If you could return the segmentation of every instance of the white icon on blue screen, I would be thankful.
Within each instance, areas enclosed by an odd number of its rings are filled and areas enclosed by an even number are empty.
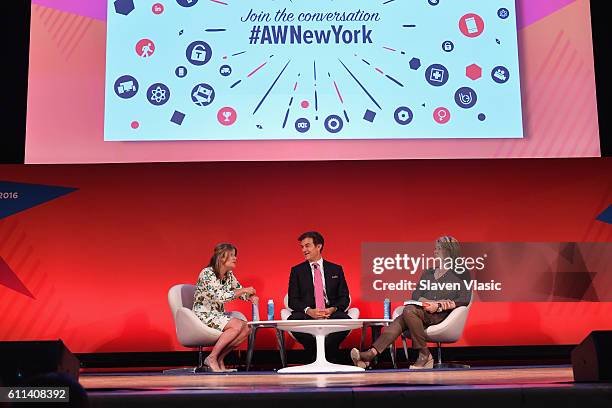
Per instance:
[[[197,66],[201,66],[207,64],[210,60],[212,56],[212,50],[209,44],[204,41],[195,41],[188,46],[186,53],[187,58],[190,63]]]
[[[168,102],[170,95],[170,89],[164,84],[160,83],[152,84],[149,88],[147,92],[147,96],[150,103],[156,106],[161,106]]]
[[[128,75],[124,75],[116,80],[114,86],[115,92],[120,98],[124,99],[128,99],[133,97],[137,94],[139,86],[138,81],[132,76]]]
[[[137,89],[133,81],[127,81],[119,84],[117,91],[119,94],[123,94],[133,92],[135,92]]]
[[[176,76],[179,78],[183,78],[187,76],[187,68],[183,66],[179,66],[175,71]]]
[[[446,84],[449,78],[449,73],[446,67],[440,64],[431,64],[427,69],[425,74],[427,82],[431,85],[437,87],[444,86],[442,85]]]
[[[431,74],[430,76],[430,80],[436,82],[443,82],[445,77],[445,73],[443,70],[437,69],[433,69]]]
[[[467,109],[472,108],[477,102],[477,95],[475,91],[471,88],[467,87],[462,87],[457,90],[455,94],[455,100],[458,106],[462,108]]]
[[[509,81],[509,73],[508,69],[502,66],[496,66],[492,71],[492,78],[496,83],[503,84]]]
[[[210,105],[214,101],[215,95],[214,89],[208,84],[203,83],[198,85],[193,89],[192,94],[192,100],[197,106],[204,107]]]

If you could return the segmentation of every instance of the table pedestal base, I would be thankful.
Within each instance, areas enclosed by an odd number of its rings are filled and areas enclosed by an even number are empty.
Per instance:
[[[353,366],[330,363],[330,362],[326,360],[325,351],[325,339],[326,335],[319,332],[314,335],[316,341],[317,353],[315,362],[310,364],[300,366],[288,367],[278,370],[278,373],[285,374],[298,373],[345,372],[361,372],[366,371],[362,368]]]
[[[344,372],[364,372],[365,370],[359,367],[338,364],[334,364],[327,361],[320,362],[316,361],[310,364],[300,366],[288,367],[278,370],[278,373],[283,374],[313,373],[321,373]]]

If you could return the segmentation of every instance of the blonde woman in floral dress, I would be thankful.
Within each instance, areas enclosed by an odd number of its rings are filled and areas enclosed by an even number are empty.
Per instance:
[[[208,357],[204,360],[204,364],[212,371],[217,372],[232,371],[225,368],[224,358],[248,337],[250,331],[245,321],[229,317],[224,308],[224,303],[229,302],[238,298],[257,304],[258,298],[253,287],[242,287],[233,273],[237,260],[237,249],[231,244],[217,244],[208,266],[202,270],[198,278],[194,299],[193,311],[200,320],[207,326],[222,332]]]

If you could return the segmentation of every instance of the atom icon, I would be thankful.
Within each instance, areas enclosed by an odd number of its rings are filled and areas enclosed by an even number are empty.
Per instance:
[[[157,88],[153,90],[151,97],[151,100],[156,102],[159,103],[163,102],[166,98],[166,91],[164,90],[159,86]]]
[[[160,83],[158,83],[151,86],[148,90],[148,98],[151,103],[156,106],[160,106],[165,104],[168,100],[170,96],[170,92],[169,88],[165,85]]]

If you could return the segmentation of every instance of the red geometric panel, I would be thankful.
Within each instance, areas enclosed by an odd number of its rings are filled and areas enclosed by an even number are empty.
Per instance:
[[[34,300],[34,297],[25,285],[21,281],[18,276],[14,273],[10,267],[4,260],[1,256],[0,258],[0,285],[5,286],[18,292],[30,297]]]

